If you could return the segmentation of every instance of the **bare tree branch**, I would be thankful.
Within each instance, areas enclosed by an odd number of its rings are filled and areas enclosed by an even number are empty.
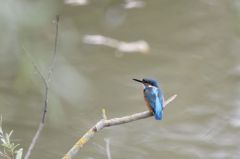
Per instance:
[[[39,124],[38,128],[33,138],[25,156],[24,155],[24,159],[28,159],[30,156],[33,149],[34,148],[43,128],[45,123],[47,110],[48,106],[48,100],[49,84],[51,77],[53,68],[55,61],[56,52],[57,44],[58,32],[58,28],[59,16],[56,16],[56,32],[55,37],[54,50],[52,58],[48,71],[47,77],[44,77],[43,75],[36,64],[32,61],[33,66],[40,76],[44,84],[45,90],[44,95],[45,95],[44,99],[44,103],[42,115],[41,120]],[[25,54],[26,53],[27,53],[25,49],[24,47]],[[29,53],[28,56],[30,56]]]
[[[148,117],[153,116],[152,112],[148,111],[144,111],[146,112],[142,112],[131,115],[118,118],[114,118],[106,120],[107,119],[102,119],[99,121],[82,136],[74,145],[64,156],[63,159],[71,159],[76,155],[80,148],[82,148],[85,143],[87,143],[89,139],[93,137],[94,135],[102,129],[106,127],[108,127],[122,124],[138,120],[143,119]],[[174,95],[164,102],[164,107],[171,102],[178,96],[176,95]]]

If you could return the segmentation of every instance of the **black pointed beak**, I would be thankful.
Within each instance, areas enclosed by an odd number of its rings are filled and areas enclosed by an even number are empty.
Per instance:
[[[135,81],[142,83],[145,83],[141,80],[137,79],[132,79]]]

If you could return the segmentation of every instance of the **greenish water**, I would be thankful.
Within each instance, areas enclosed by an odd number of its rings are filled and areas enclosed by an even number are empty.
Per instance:
[[[32,55],[32,59],[38,64],[42,72],[46,74],[51,57],[55,32],[55,26],[52,22],[56,14],[60,14],[58,51],[50,91],[49,106],[46,125],[32,154],[32,158],[61,158],[78,139],[83,134],[101,118],[101,109],[105,108],[109,118],[123,116],[146,110],[143,99],[141,86],[134,82],[132,78],[152,77],[158,80],[166,98],[174,94],[178,94],[177,99],[167,107],[164,113],[164,120],[159,122],[151,118],[105,129],[99,133],[85,145],[76,158],[95,159],[106,159],[104,138],[109,138],[112,158],[117,159],[129,158],[136,159],[154,158],[181,159],[238,159],[240,155],[240,117],[239,98],[240,88],[239,84],[240,70],[239,10],[240,4],[237,0],[227,1],[223,0],[213,1],[204,0],[196,1],[184,0],[180,1],[174,0],[145,1],[145,7],[136,9],[123,9],[124,1],[116,0],[91,1],[87,6],[72,6],[59,1],[11,1],[1,2],[0,9],[0,75],[0,112],[3,116],[5,128],[9,130],[14,129],[14,140],[24,147],[25,152],[36,130],[41,117],[44,89],[41,79],[33,68],[30,59],[24,54],[23,47]],[[122,41],[129,42],[141,40],[148,42],[150,49],[147,54],[139,53],[122,53],[113,48],[83,43],[84,35],[101,35]]]

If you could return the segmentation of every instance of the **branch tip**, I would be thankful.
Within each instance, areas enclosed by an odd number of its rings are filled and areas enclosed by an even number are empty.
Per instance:
[[[106,111],[103,107],[102,112],[102,116],[104,120],[107,120]]]

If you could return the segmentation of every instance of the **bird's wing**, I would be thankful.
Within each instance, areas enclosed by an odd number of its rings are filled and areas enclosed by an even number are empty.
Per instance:
[[[144,92],[145,98],[149,104],[152,109],[153,112],[155,117],[157,120],[161,120],[162,118],[163,104],[163,100],[162,95],[160,89],[153,87],[150,87],[146,88]]]
[[[158,97],[160,100],[161,107],[164,108],[165,107],[164,104],[164,97],[160,89],[158,89]]]
[[[144,93],[144,95],[149,104],[154,111],[155,114],[155,110],[158,109],[162,109],[163,105],[163,101],[161,92],[158,88],[152,87],[147,87],[149,88],[145,88]]]

